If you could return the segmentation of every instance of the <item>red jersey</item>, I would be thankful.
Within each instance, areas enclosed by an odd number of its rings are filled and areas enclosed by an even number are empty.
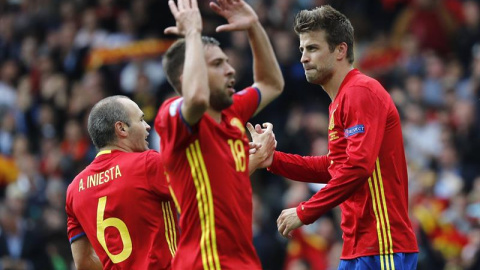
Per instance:
[[[100,152],[92,163],[75,178],[68,188],[66,203],[68,234],[71,243],[81,236],[86,235],[100,259],[105,269],[170,269],[170,263],[176,248],[178,234],[175,207],[166,183],[160,154],[152,150],[139,153],[130,153],[114,150],[109,150]]]
[[[172,262],[172,269],[261,269],[261,265],[252,242],[252,192],[248,169],[248,139],[245,132],[245,123],[257,110],[260,99],[260,92],[255,88],[248,88],[233,95],[233,105],[222,111],[221,122],[218,123],[206,113],[195,126],[189,126],[183,119],[180,108],[183,101],[181,97],[172,98],[164,102],[159,111],[155,121],[155,128],[160,136],[162,156],[170,184],[179,207],[181,234],[177,252]]]
[[[336,97],[329,107],[328,155],[319,157],[304,157],[276,152],[270,171],[274,172],[295,180],[322,182],[328,184],[309,200],[300,204],[297,208],[298,217],[305,224],[309,224],[334,207],[340,204],[342,212],[343,248],[341,259],[350,259],[362,256],[383,255],[401,252],[405,253],[418,252],[417,242],[408,215],[408,179],[399,114],[390,96],[378,82],[354,69],[345,78]]]

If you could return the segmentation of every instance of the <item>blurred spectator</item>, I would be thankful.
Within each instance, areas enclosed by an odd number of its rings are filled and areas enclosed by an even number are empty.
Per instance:
[[[53,269],[48,256],[45,251],[45,244],[42,233],[40,233],[36,227],[23,217],[23,211],[25,210],[26,196],[16,184],[10,184],[7,189],[5,202],[0,205],[0,224],[1,228],[0,239],[0,258],[3,269],[26,270],[32,269],[45,270]]]
[[[480,44],[480,12],[479,1],[468,0],[467,1],[463,1],[462,5],[464,17],[464,22],[456,33],[455,38],[456,52],[460,61],[465,69],[468,69],[472,63],[473,53],[472,49],[475,44]]]
[[[405,122],[403,130],[405,141],[405,146],[407,161],[410,165],[418,166],[424,168],[429,166],[433,158],[438,157],[443,147],[440,141],[441,127],[434,121],[428,121],[424,108],[417,104],[412,103],[407,105],[405,112],[406,116]]]
[[[458,5],[455,0],[449,1],[427,0],[413,0],[402,12],[396,19],[393,29],[393,44],[400,44],[404,36],[408,33],[412,34],[418,39],[421,50],[426,50],[431,49],[438,53],[448,53],[451,49],[451,39],[453,34],[458,26],[458,22],[453,13],[449,8],[448,2]]]

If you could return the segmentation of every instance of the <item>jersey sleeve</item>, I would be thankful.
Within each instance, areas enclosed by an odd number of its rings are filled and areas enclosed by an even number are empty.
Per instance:
[[[72,243],[76,240],[81,237],[86,236],[86,235],[78,220],[77,219],[73,210],[73,199],[71,187],[69,187],[67,191],[66,202],[66,207],[65,207],[67,215],[67,235],[70,243]]]
[[[303,156],[275,151],[272,164],[267,170],[273,173],[294,180],[302,182],[327,183],[331,177],[328,171],[329,161],[327,156]]]
[[[313,222],[329,210],[343,202],[348,198],[362,185],[366,182],[373,172],[376,160],[378,156],[383,138],[387,120],[388,109],[378,96],[372,93],[370,89],[363,87],[349,88],[350,94],[346,93],[342,107],[341,120],[345,129],[344,133],[347,141],[346,153],[347,157],[345,163],[342,164],[325,187],[319,191],[309,200],[300,204],[297,208],[297,213],[302,223],[309,224]]]
[[[190,136],[192,132],[195,127],[191,127],[184,119],[181,112],[181,107],[183,102],[183,98],[173,98],[165,101],[160,108],[158,112],[157,116],[155,120],[154,126],[157,133],[164,136],[168,136],[169,137],[160,139],[170,142],[175,142],[179,143],[181,138],[186,138]],[[162,132],[162,130],[168,130],[168,132]]]
[[[167,200],[171,199],[165,175],[163,163],[161,159],[161,154],[155,151],[151,150],[146,154],[145,161],[146,173],[147,181],[151,189],[158,195],[166,199]]]
[[[253,115],[259,106],[261,101],[261,94],[258,88],[254,87],[249,87],[245,89],[234,94],[233,101],[234,99],[234,107],[237,114],[242,122],[242,123],[246,123]]]

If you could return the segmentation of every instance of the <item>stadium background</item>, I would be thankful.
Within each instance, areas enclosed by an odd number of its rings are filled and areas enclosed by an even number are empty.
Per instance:
[[[409,171],[410,213],[420,246],[419,269],[480,269],[480,2],[472,0],[344,0],[338,1],[316,0],[249,0],[269,34],[286,80],[285,93],[251,121],[255,123],[273,122],[279,150],[305,155],[321,155],[327,152],[327,117],[329,98],[319,87],[306,83],[299,59],[298,40],[292,29],[294,15],[300,10],[328,3],[348,15],[355,29],[355,66],[382,82],[393,98],[401,114]],[[164,99],[174,94],[165,79],[161,66],[161,54],[170,43],[162,33],[164,28],[174,23],[165,0],[0,0],[0,265],[1,269],[47,269],[47,262],[51,262],[55,270],[73,269],[66,229],[64,202],[66,187],[76,174],[95,157],[95,151],[86,131],[87,114],[92,105],[105,96],[119,94],[130,96],[145,112],[147,120],[151,125],[158,107]],[[320,187],[286,180],[260,170],[251,177],[254,193],[254,242],[265,269],[336,269],[341,248],[338,208],[332,211],[313,224],[296,231],[292,240],[283,239],[277,232],[275,221],[281,210],[308,198]],[[246,35],[242,33],[215,34],[214,28],[224,22],[208,9],[208,1],[200,0],[204,32],[219,39],[237,73],[237,90],[252,83],[251,56]],[[152,133],[150,146],[158,147],[158,138]],[[12,248],[7,248],[5,235],[18,235],[8,241]]]

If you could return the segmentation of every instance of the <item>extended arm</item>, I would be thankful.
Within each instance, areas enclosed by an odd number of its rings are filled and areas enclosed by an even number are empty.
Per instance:
[[[284,80],[279,65],[277,61],[270,41],[254,10],[242,0],[233,0],[229,1],[221,1],[218,6],[214,1],[210,3],[211,8],[220,15],[227,19],[228,24],[219,26],[216,31],[232,31],[245,30],[247,31],[253,55],[253,64],[254,84],[260,91],[262,96],[260,104],[256,112],[257,113],[282,93],[284,85]]]
[[[99,259],[94,250],[87,237],[81,237],[73,242],[71,245],[72,253],[75,265],[78,270],[102,270],[103,267]]]
[[[175,18],[177,25],[176,27],[168,27],[164,33],[182,35],[185,37],[185,57],[182,76],[181,77],[182,84],[180,89],[184,98],[181,109],[182,114],[186,122],[191,125],[196,124],[200,119],[208,108],[210,92],[208,84],[207,68],[204,53],[204,47],[201,40],[202,22],[201,16],[198,7],[197,0],[178,0],[178,8],[175,4],[173,0],[169,0],[168,4],[172,13]]]
[[[269,166],[268,170],[273,173],[287,178],[293,180],[303,182],[322,183],[326,183],[332,178],[328,171],[329,161],[327,156],[302,156],[275,151],[272,164]]]
[[[331,178],[327,168],[330,164],[327,156],[302,156],[275,151],[276,141],[274,147],[261,148],[250,155],[250,162],[251,172],[259,168],[264,168],[268,167],[268,170],[273,173],[290,179],[302,182],[327,183]],[[252,138],[252,142],[262,144],[265,139],[262,136],[267,129],[263,129],[257,124],[255,128],[249,123],[247,123],[247,128]],[[266,123],[267,127],[271,123]],[[273,129],[272,131],[273,139],[274,139]]]

